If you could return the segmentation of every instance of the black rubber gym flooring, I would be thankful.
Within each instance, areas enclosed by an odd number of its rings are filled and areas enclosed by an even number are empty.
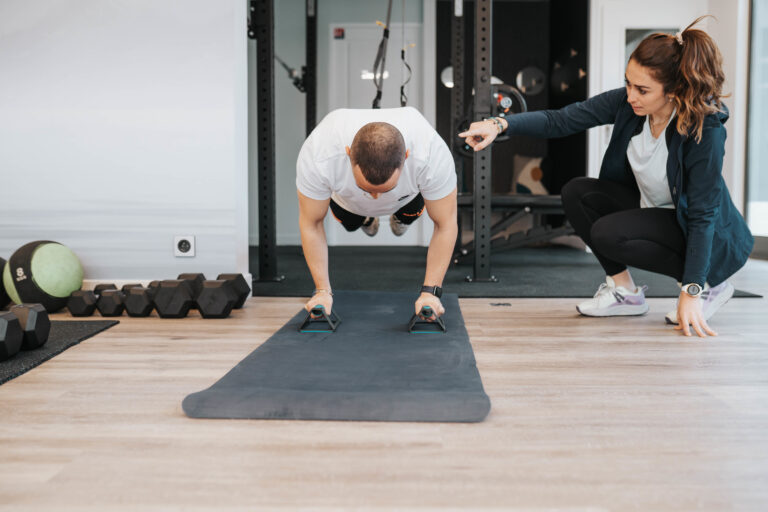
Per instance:
[[[0,362],[0,385],[32,369],[71,347],[119,323],[118,321],[111,321],[101,320],[99,321],[51,321],[51,327],[49,339],[42,347],[33,350],[21,351],[12,358],[8,360]]]
[[[483,388],[456,295],[444,295],[446,333],[408,334],[408,323],[413,314],[412,294],[384,292],[339,292],[334,294],[334,310],[341,318],[341,323],[334,333],[299,333],[299,328],[307,314],[303,309],[264,343],[208,389],[186,396],[182,407],[189,417],[200,418],[455,422],[480,422],[490,411],[490,401]]]
[[[548,246],[539,248],[523,248],[493,253],[491,260],[492,272],[498,279],[497,283],[465,282],[465,276],[472,274],[472,265],[450,265],[443,287],[446,292],[457,293],[460,297],[517,298],[585,298],[592,297],[605,276],[594,255],[565,246]],[[374,247],[343,246],[329,248],[329,270],[333,288],[348,290],[411,291],[415,294],[421,286],[424,274],[427,249],[423,247]],[[287,278],[279,283],[254,281],[254,296],[310,296],[314,286],[299,246],[280,246],[278,250],[278,271]],[[633,276],[637,285],[648,285],[647,297],[678,297],[679,291],[674,279],[642,270],[632,269]],[[258,248],[250,247],[250,269],[256,279],[258,275]],[[761,297],[737,289],[735,297]]]

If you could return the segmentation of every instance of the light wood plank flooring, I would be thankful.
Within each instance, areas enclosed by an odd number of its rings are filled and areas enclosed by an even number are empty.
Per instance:
[[[471,299],[460,301],[492,410],[482,424],[446,424],[188,420],[179,406],[186,395],[210,385],[267,338],[303,304],[300,298],[256,298],[226,321],[138,319],[124,317],[120,325],[65,352],[32,371],[0,387],[0,511],[333,510],[408,510],[617,511],[768,511],[768,299],[733,299],[712,322],[718,338],[683,338],[662,323],[672,299],[653,299],[648,316],[625,319],[589,319],[576,316],[573,300],[529,299]],[[733,279],[737,287],[768,295],[768,262],[753,261]],[[488,305],[507,301],[511,306]]]

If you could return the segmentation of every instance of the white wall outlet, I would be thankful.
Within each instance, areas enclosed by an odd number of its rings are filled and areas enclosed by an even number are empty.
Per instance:
[[[196,252],[195,241],[195,235],[179,235],[174,237],[174,257],[194,257]]]

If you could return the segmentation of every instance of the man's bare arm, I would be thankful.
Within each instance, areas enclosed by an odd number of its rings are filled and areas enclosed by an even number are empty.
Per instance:
[[[428,251],[425,275],[423,284],[431,286],[442,286],[443,280],[450,263],[457,235],[457,191],[456,187],[448,196],[438,200],[424,200],[429,217],[434,221],[434,230]],[[439,299],[428,293],[422,293],[416,303],[416,312],[420,311],[423,305],[427,305],[440,314],[445,312]]]
[[[332,304],[331,287],[328,269],[328,253],[326,237],[323,223],[329,207],[330,200],[317,200],[304,196],[301,192],[297,192],[299,204],[299,225],[304,256],[312,276],[317,291],[305,306],[308,311],[316,305],[323,305],[328,313],[331,313]]]

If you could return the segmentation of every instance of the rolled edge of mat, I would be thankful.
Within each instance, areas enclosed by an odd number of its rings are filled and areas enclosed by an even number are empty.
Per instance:
[[[369,393],[305,391],[285,390],[254,390],[244,393],[242,389],[225,388],[215,389],[209,389],[188,395],[182,402],[182,407],[186,415],[191,418],[224,419],[275,419],[298,420],[366,421],[427,422],[450,422],[473,423],[482,422],[490,412],[491,405],[489,397],[483,392],[439,391],[386,393]],[[241,395],[236,401],[231,398],[239,391]]]

